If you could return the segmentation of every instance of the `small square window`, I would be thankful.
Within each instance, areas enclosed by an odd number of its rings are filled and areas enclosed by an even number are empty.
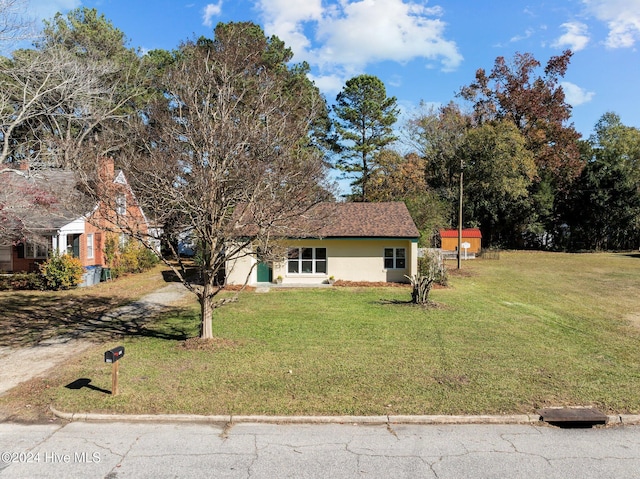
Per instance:
[[[288,259],[298,259],[299,257],[299,249],[297,248],[290,248],[288,251]]]
[[[403,248],[384,248],[384,269],[406,269],[406,250]]]
[[[326,274],[327,272],[327,262],[325,261],[316,261],[316,273]]]

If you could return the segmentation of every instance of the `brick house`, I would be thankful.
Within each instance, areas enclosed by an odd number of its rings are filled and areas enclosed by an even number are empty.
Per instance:
[[[27,272],[37,270],[36,264],[45,261],[52,251],[77,257],[85,267],[106,266],[105,243],[108,235],[115,235],[121,243],[127,239],[120,227],[133,225],[140,231],[147,231],[148,223],[122,171],[115,171],[112,160],[103,160],[100,172],[101,185],[109,191],[109,202],[93,202],[77,188],[74,172],[60,169],[45,169],[26,176],[10,172],[1,173],[0,180],[4,188],[12,188],[17,194],[27,189],[36,190],[50,197],[50,204],[39,207],[31,204],[15,212],[22,220],[20,231],[16,231],[13,241],[0,244],[0,271],[11,272]]]

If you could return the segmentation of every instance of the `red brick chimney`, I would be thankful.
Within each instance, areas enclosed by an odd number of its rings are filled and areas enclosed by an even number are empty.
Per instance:
[[[102,181],[113,181],[115,177],[115,171],[114,162],[113,158],[106,157],[102,157],[98,159],[98,175]]]

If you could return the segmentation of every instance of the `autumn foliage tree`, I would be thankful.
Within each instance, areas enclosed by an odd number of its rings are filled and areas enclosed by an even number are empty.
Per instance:
[[[416,154],[411,153],[404,156],[393,150],[386,149],[379,152],[375,157],[376,168],[370,175],[368,199],[372,201],[396,201],[418,196],[426,190],[425,171],[425,160]]]
[[[568,49],[562,55],[551,57],[545,66],[543,75],[537,74],[537,70],[542,64],[529,53],[517,53],[510,64],[504,57],[497,57],[493,68],[488,75],[484,69],[477,70],[475,81],[461,89],[460,95],[473,104],[474,118],[478,125],[495,120],[509,120],[524,134],[527,149],[533,153],[540,177],[548,174],[558,187],[566,186],[569,181],[579,175],[583,164],[580,159],[577,143],[580,136],[572,124],[568,124],[571,116],[571,106],[567,103],[560,81],[565,76],[572,54]]]
[[[405,138],[423,160],[425,189],[423,195],[411,199],[407,204],[423,235],[434,236],[440,228],[447,227],[457,224],[459,188],[462,148],[468,133],[472,126],[472,120],[469,115],[463,112],[457,104],[451,102],[437,108],[424,105],[408,120],[405,126]],[[423,240],[423,244],[430,246],[430,242]]]
[[[415,113],[408,121],[405,128],[405,135],[409,143],[425,161],[425,179],[428,185],[444,197],[454,199],[457,195],[458,181],[460,169],[460,149],[464,142],[472,122],[470,116],[461,111],[460,106],[452,102],[437,108],[429,107],[422,104],[420,110]]]
[[[572,108],[567,102],[560,81],[565,76],[572,54],[568,49],[559,56],[551,57],[540,73],[541,63],[528,53],[517,53],[509,63],[504,57],[497,57],[490,74],[483,69],[477,70],[474,82],[460,90],[460,96],[472,103],[474,124],[481,125],[490,122],[511,122],[524,137],[526,149],[533,155],[536,171],[529,189],[528,201],[521,205],[519,224],[511,233],[508,246],[548,246],[548,238],[554,236],[560,228],[557,206],[585,165],[579,154],[578,141],[580,136],[570,121]]]

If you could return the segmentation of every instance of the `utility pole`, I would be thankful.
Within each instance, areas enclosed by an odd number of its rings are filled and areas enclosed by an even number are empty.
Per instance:
[[[461,260],[462,238],[463,216],[463,169],[464,165],[463,160],[461,160],[460,167],[460,173],[459,196],[459,201],[458,234],[457,260],[457,269],[461,269]]]

